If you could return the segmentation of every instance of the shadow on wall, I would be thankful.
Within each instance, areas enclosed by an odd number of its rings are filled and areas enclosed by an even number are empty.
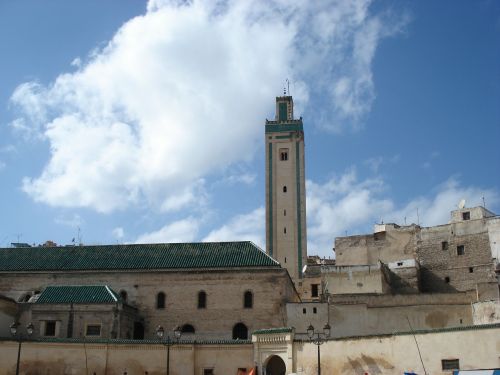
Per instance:
[[[437,292],[444,293],[451,293],[458,292],[458,290],[449,284],[450,280],[449,278],[442,278],[423,266],[420,270],[421,274],[421,284],[422,292],[427,293],[433,293]]]
[[[387,373],[389,370],[393,370],[395,367],[389,362],[382,358],[375,358],[365,355],[361,355],[361,357],[355,358],[353,359],[349,357],[347,358],[348,362],[344,365],[342,369],[342,373],[349,373],[357,375],[364,375],[367,373],[375,375]]]

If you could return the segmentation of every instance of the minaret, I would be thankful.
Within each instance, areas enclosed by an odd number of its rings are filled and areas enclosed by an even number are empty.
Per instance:
[[[305,179],[304,146],[304,136],[302,118],[294,120],[293,109],[293,100],[291,96],[276,97],[276,115],[274,121],[266,120],[265,130],[266,150],[266,252],[286,268],[294,282],[302,278],[302,269],[307,260]]]

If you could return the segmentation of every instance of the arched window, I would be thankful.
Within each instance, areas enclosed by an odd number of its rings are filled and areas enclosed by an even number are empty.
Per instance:
[[[239,339],[245,340],[248,339],[248,329],[245,324],[241,323],[237,323],[233,328],[233,332],[232,335],[234,340]]]
[[[156,305],[157,309],[164,309],[165,307],[165,302],[166,300],[165,293],[161,292],[160,291],[157,295]]]
[[[201,290],[198,294],[198,308],[200,309],[204,309],[206,308],[207,298],[206,292],[202,291]]]
[[[184,324],[181,328],[181,332],[184,333],[190,333],[194,334],[195,332],[195,328],[190,324]]]
[[[285,186],[283,186],[283,192],[286,193],[287,191],[287,187]]]
[[[127,292],[125,290],[121,290],[120,293],[120,297],[121,295],[122,300],[126,302],[127,300]]]
[[[244,294],[244,308],[252,308],[253,306],[253,295],[251,291],[246,291]]]

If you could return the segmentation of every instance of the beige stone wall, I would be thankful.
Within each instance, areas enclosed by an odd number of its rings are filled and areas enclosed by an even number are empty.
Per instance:
[[[321,357],[322,373],[332,375],[395,374],[399,375],[406,371],[414,371],[419,374],[450,375],[452,371],[441,371],[441,359],[459,359],[461,369],[483,369],[500,367],[500,327],[487,329],[477,329],[449,332],[441,332],[412,335],[384,336],[351,340],[330,341],[321,346]],[[296,360],[296,373],[303,375],[315,375],[317,370],[317,347],[310,343],[302,343],[296,342],[294,352]],[[419,346],[426,372],[424,372],[415,342],[415,338]]]
[[[167,354],[165,346],[156,344],[115,344],[49,343],[42,343],[26,342],[22,345],[20,373],[34,375],[61,375],[65,374],[78,375],[90,374],[103,375],[141,375],[146,373],[150,375],[162,375],[166,373],[166,360]],[[253,350],[251,344],[224,345],[200,345],[184,344],[171,347],[170,352],[170,375],[202,375],[203,368],[214,368],[216,374],[236,374],[238,368],[251,368],[253,364]],[[18,344],[12,341],[2,341],[0,345],[0,375],[9,375],[15,372]]]
[[[285,302],[298,299],[285,269],[270,269],[182,271],[178,272],[161,271],[129,272],[107,272],[37,273],[23,274],[19,273],[3,274],[0,280],[0,293],[17,300],[21,296],[28,290],[41,290],[48,285],[95,285],[106,284],[116,291],[126,290],[128,297],[127,302],[137,308],[140,315],[144,318],[145,330],[145,338],[154,338],[157,325],[162,325],[168,330],[172,330],[176,325],[190,324],[195,327],[197,336],[207,338],[232,338],[232,330],[234,325],[241,322],[247,326],[250,332],[256,329],[283,326],[286,320]],[[246,290],[253,292],[253,309],[243,309],[243,297]],[[197,297],[200,290],[207,292],[207,309],[197,308]],[[166,294],[166,309],[156,309],[156,295],[161,291]]]
[[[10,326],[15,320],[16,322],[17,308],[16,303],[12,300],[4,297],[0,297],[0,337],[6,337],[10,336]]]

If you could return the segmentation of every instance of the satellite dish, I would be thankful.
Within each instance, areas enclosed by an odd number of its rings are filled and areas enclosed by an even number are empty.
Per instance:
[[[458,206],[460,208],[458,209],[463,209],[465,206],[465,199],[461,199]]]
[[[302,273],[305,273],[307,268],[307,264],[305,265],[304,266],[302,270]]]

